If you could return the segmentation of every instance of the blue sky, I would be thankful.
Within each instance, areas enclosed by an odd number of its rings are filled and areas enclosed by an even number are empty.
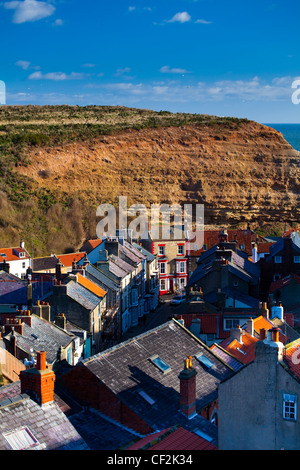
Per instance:
[[[300,6],[296,0],[254,0],[250,2],[233,0],[111,0],[107,1],[75,0],[13,0],[0,3],[0,35],[2,43],[0,69],[0,79],[6,83],[6,104],[23,104],[120,105],[150,109],[244,117],[267,123],[300,122],[300,106],[292,102],[292,82],[300,76],[299,20]]]

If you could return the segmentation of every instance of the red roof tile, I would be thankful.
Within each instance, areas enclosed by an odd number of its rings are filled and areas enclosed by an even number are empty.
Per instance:
[[[165,450],[169,451],[174,450],[190,451],[195,450],[218,450],[217,447],[205,439],[181,427],[168,434],[168,430],[163,431],[147,436],[131,446],[126,450],[137,450],[142,448],[147,445],[147,450],[157,451],[160,450]],[[164,433],[166,435],[164,438]]]
[[[25,249],[18,247],[14,248],[1,248],[0,251],[0,262],[4,262],[5,261],[9,262],[19,260],[29,259],[29,256]],[[25,253],[25,257],[24,255],[21,259],[17,254],[21,252]],[[7,256],[2,256],[2,254],[5,255]]]
[[[60,255],[55,255],[61,262],[62,263],[64,267],[71,267],[74,260],[76,261],[76,263],[80,261],[84,257],[86,253],[84,252],[78,252],[76,253],[72,253]]]

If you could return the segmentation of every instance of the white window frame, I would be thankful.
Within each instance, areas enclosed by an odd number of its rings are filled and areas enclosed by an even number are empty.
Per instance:
[[[158,255],[160,256],[164,256],[165,254],[165,246],[163,245],[159,245],[158,248]]]
[[[177,247],[177,254],[180,255],[184,255],[184,246],[183,244],[179,244]]]
[[[179,281],[179,285],[180,289],[184,288],[186,284],[185,282],[185,278],[180,278]]]
[[[297,419],[297,395],[291,394],[283,394],[283,419],[291,421],[296,421]]]
[[[229,319],[224,319],[224,330],[228,331],[229,330],[233,329],[231,328],[235,328],[240,324],[240,320],[238,319],[233,319],[227,318]],[[229,323],[230,321],[230,326],[228,325]]]
[[[167,289],[167,279],[160,279],[160,291],[166,291]],[[164,283],[164,288],[163,286]]]
[[[274,258],[274,262],[277,264],[281,264],[282,262],[282,257],[280,256],[275,256]]]
[[[180,261],[179,264],[179,271],[181,274],[185,274],[186,272],[186,262],[184,261]]]
[[[165,274],[167,273],[166,264],[165,262],[161,262],[160,264],[159,262],[160,268],[160,274]]]

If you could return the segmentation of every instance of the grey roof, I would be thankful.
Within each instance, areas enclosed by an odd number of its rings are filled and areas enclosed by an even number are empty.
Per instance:
[[[86,267],[85,272],[85,276],[89,279],[93,281],[95,283],[101,286],[104,284],[106,287],[112,290],[117,290],[118,288],[118,284],[110,277],[104,272],[101,271],[97,268],[90,264]]]
[[[176,321],[171,321],[154,329],[83,361],[84,365],[103,383],[127,405],[154,429],[164,429],[176,423],[181,423],[186,429],[194,429],[198,426],[207,427],[206,431],[213,432],[214,428],[210,429],[211,424],[199,416],[191,420],[187,420],[179,410],[179,391],[180,383],[178,376],[183,368],[186,356],[201,353],[212,361],[213,366],[209,371],[194,358],[193,365],[197,372],[196,383],[196,402],[198,411],[217,398],[217,384],[234,373],[233,369],[228,366],[205,345],[185,328]],[[149,359],[152,355],[157,355],[171,367],[166,374],[160,371]],[[156,402],[152,406],[136,393],[141,389]]]
[[[128,241],[124,240],[123,243],[123,247],[124,247],[131,251],[135,256],[141,260],[145,260],[147,257],[141,250],[137,249],[136,244],[134,243],[129,243]],[[139,246],[138,244],[137,246]]]
[[[46,256],[48,257],[34,258],[32,260],[32,267],[33,271],[42,271],[46,270],[55,269],[56,265],[59,260],[56,256]]]
[[[236,371],[240,370],[245,365],[242,363],[237,359],[217,344],[214,344],[213,351],[216,354],[225,362],[230,366]]]
[[[120,244],[119,245],[119,256],[121,257],[123,256],[127,262],[133,265],[133,266],[137,266],[138,264],[142,262],[141,254],[140,253],[138,254],[134,253],[130,248],[124,245]],[[143,259],[145,259],[144,256]]]
[[[156,256],[148,251],[143,247],[134,242],[131,244],[143,254],[145,255],[148,261],[152,261],[156,259]]]
[[[24,323],[23,326],[23,336],[15,333],[17,346],[30,354],[30,348],[35,351],[44,350],[47,354],[47,361],[52,364],[57,358],[57,354],[58,350],[61,346],[65,348],[72,342],[73,336],[68,333],[67,332],[48,321],[35,315],[32,315],[32,325],[31,327]]]
[[[136,268],[119,257],[116,256],[112,254],[111,256],[110,254],[110,259],[120,268],[128,274],[134,272]]]
[[[13,384],[5,386],[6,395],[0,402],[0,450],[13,450],[13,446],[18,444],[16,432],[27,434],[27,429],[36,440],[33,450],[89,450],[88,446],[62,411],[55,401],[42,407],[39,405],[26,394],[20,394],[20,381]],[[30,437],[27,442],[30,443],[31,439]]]
[[[67,296],[68,296],[77,302],[84,307],[89,310],[94,310],[96,306],[100,303],[102,299],[101,299],[87,289],[80,285],[80,284],[73,281],[69,281],[67,285]]]
[[[129,429],[117,422],[107,417],[98,411],[92,408],[84,410],[69,417],[69,418],[73,425],[88,445],[91,450],[116,450],[126,445],[137,438],[137,433]],[[138,437],[142,437],[139,434]]]

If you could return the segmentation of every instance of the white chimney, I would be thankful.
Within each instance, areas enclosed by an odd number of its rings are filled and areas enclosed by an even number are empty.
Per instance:
[[[258,262],[258,258],[257,245],[255,244],[253,244],[252,249],[252,261],[253,263],[257,263]]]
[[[284,310],[280,302],[279,306],[272,306],[271,311],[272,319],[276,317],[280,319],[282,322],[284,319],[284,315],[283,317],[284,311]]]
[[[21,239],[20,242],[20,248],[24,249],[25,248],[25,244],[23,239]]]
[[[242,330],[240,326],[238,324],[237,328],[232,328],[230,331],[230,337],[232,340],[235,339],[240,343],[242,344]]]

